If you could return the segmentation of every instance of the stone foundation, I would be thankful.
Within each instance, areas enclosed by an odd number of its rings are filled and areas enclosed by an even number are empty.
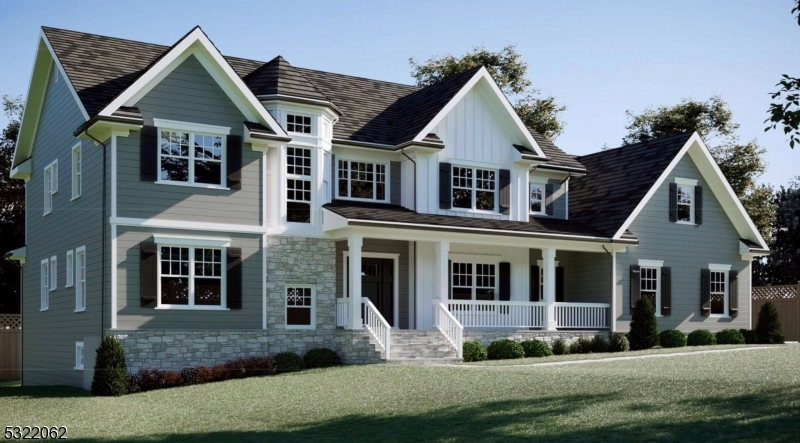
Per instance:
[[[464,341],[479,341],[482,345],[487,346],[492,342],[499,339],[510,339],[519,342],[526,340],[536,339],[550,344],[558,338],[563,338],[568,344],[581,337],[592,338],[597,335],[601,335],[609,339],[610,334],[609,331],[557,331],[553,332],[543,331],[527,331],[523,330],[517,331],[493,331],[465,330],[463,334]]]

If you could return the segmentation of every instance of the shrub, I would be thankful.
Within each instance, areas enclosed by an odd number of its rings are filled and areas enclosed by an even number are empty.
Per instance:
[[[716,339],[714,335],[709,331],[705,329],[699,329],[692,332],[688,335],[687,342],[687,346],[701,346],[716,345]]]
[[[767,344],[779,344],[784,343],[785,338],[781,331],[781,325],[777,309],[772,303],[768,301],[760,309],[756,328],[756,332],[758,343]]]
[[[277,362],[273,357],[265,356],[254,356],[243,359],[243,363],[246,377],[269,375],[277,374]]]
[[[276,355],[275,358],[277,365],[277,369],[279,372],[296,371],[304,369],[305,365],[304,361],[298,354],[291,352],[283,352]]]
[[[321,368],[333,366],[341,364],[341,360],[337,354],[332,350],[325,348],[315,348],[308,351],[303,358],[306,368]]]
[[[630,349],[637,350],[649,349],[659,344],[658,328],[655,316],[655,310],[650,301],[646,298],[640,298],[633,309],[629,335]]]
[[[463,343],[463,362],[471,362],[482,361],[487,360],[488,356],[486,348],[479,342],[475,341],[467,341]]]
[[[508,359],[514,359],[523,358],[525,354],[524,350],[520,344],[510,339],[500,339],[493,342],[488,346],[487,351],[488,358],[491,360]]]
[[[210,368],[212,376],[212,381],[219,381],[226,380],[232,378],[230,372],[229,367],[225,363],[221,363],[213,366]]]
[[[138,375],[131,374],[127,376],[128,382],[128,392],[132,394],[132,393],[136,393],[141,392],[141,380]]]
[[[569,354],[584,354],[592,352],[592,340],[585,337],[580,337],[571,343],[569,347]]]
[[[128,393],[128,379],[126,366],[123,349],[118,340],[111,336],[105,336],[102,341],[96,352],[96,358],[94,368],[94,374],[91,386],[91,394],[99,396],[119,396]]]
[[[745,340],[745,344],[757,344],[758,340],[756,332],[753,330],[744,329],[740,329],[739,331],[743,336]]]
[[[552,346],[552,351],[554,355],[565,355],[570,353],[570,349],[566,342],[563,338],[559,337],[553,341]]]
[[[165,371],[164,374],[164,383],[163,387],[166,388],[174,387],[178,387],[183,385],[183,379],[180,371]]]
[[[675,329],[666,329],[659,334],[660,340],[660,344],[662,348],[671,348],[684,347],[687,343],[687,339],[686,335],[682,332]]]
[[[745,344],[745,338],[739,330],[735,329],[724,329],[716,333],[716,344]]]
[[[223,379],[232,379],[241,378],[245,377],[245,367],[242,359],[236,359],[238,360],[233,360],[223,363],[224,368],[227,372]]]
[[[163,372],[158,370],[140,370],[138,375],[140,379],[141,392],[159,389],[163,388],[165,383],[165,376]]]
[[[199,383],[198,374],[198,368],[185,368],[181,370],[182,381],[184,385],[191,385]]]
[[[520,343],[524,351],[525,357],[544,357],[552,355],[552,353],[550,349],[546,343],[542,341],[533,339],[535,340],[525,340]]]
[[[197,383],[206,383],[215,381],[213,372],[212,368],[204,366],[199,366],[197,369]]]
[[[607,339],[601,335],[597,335],[592,339],[590,348],[592,353],[602,353],[609,352],[609,343]]]
[[[609,352],[628,352],[630,349],[629,341],[626,335],[621,333],[613,333],[609,341]]]

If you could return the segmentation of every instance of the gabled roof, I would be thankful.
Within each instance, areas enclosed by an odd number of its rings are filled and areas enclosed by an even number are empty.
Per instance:
[[[578,172],[585,172],[585,167],[573,156],[567,154],[559,148],[550,140],[530,127],[527,128],[548,159],[548,163],[538,166],[538,168],[564,170]],[[520,145],[513,146],[524,155],[528,154],[536,156],[534,152]]]
[[[608,150],[576,158],[587,169],[587,175],[570,180],[570,217],[591,226],[604,234],[612,237],[616,234],[676,156],[691,138],[693,132],[685,132],[636,144]]]
[[[303,98],[328,102],[331,101],[324,94],[299,71],[281,56],[277,56],[244,78],[245,83],[255,95],[259,97],[264,95],[294,97]]]

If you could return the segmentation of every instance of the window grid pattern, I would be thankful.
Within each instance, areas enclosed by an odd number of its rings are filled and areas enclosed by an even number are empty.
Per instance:
[[[161,247],[161,304],[174,304],[189,305],[189,247]]]
[[[543,196],[543,186],[540,184],[530,184],[530,213],[544,213]]]
[[[84,310],[86,306],[86,255],[85,250],[78,250],[76,256],[75,279],[76,303],[76,310]]]
[[[472,300],[473,275],[473,263],[461,263],[453,262],[452,265],[451,281],[452,285],[452,298],[456,300]]]
[[[304,116],[288,114],[287,117],[287,132],[293,132],[307,134],[311,134],[311,118],[307,116]]]
[[[221,306],[222,302],[223,275],[224,269],[223,250],[219,248],[187,247],[161,246],[161,304]]]
[[[692,186],[679,185],[677,194],[678,210],[678,221],[691,222],[693,219],[692,209],[693,201],[693,196],[694,190]]]
[[[222,250],[213,248],[194,248],[194,300],[196,305],[221,305],[222,258]]]
[[[473,172],[472,168],[456,167],[452,167],[453,193],[452,206],[456,208],[472,209],[473,176]]]
[[[457,208],[491,211],[495,211],[496,179],[496,171],[476,168],[458,167],[452,167],[452,207]]]
[[[338,165],[338,196],[347,198],[384,201],[386,198],[386,168],[385,164],[360,162],[344,160],[339,160]]]
[[[311,158],[311,149],[288,147],[287,152],[287,222],[310,223],[311,213],[311,177],[312,173]]]
[[[710,300],[711,308],[710,312],[713,314],[725,314],[726,281],[727,272],[723,271],[711,271],[710,276]]]
[[[470,263],[463,263],[453,262],[451,265],[451,281],[452,293],[451,298],[455,300],[495,300],[496,278],[496,264]]]
[[[491,264],[475,264],[476,272],[476,289],[475,287],[476,292],[475,296],[476,300],[494,300],[495,280],[495,265]]]
[[[215,185],[222,185],[223,157],[224,153],[223,138],[218,135],[205,134],[182,131],[166,130],[160,130],[160,179],[164,181],[182,182],[192,184]]]
[[[640,270],[640,291],[642,298],[645,298],[649,300],[654,308],[658,309],[657,297],[659,288],[659,268],[650,268],[642,267]]]
[[[73,149],[72,154],[72,199],[79,197],[82,193],[82,169],[81,148],[80,144]]]
[[[312,288],[306,287],[286,286],[286,326],[295,326],[306,327],[313,326],[313,293]]]

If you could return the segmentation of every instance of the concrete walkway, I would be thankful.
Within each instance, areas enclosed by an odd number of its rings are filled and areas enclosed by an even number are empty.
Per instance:
[[[523,368],[557,366],[579,364],[610,362],[657,358],[675,357],[680,356],[710,354],[751,351],[769,349],[773,349],[777,346],[767,346],[763,347],[752,347],[728,349],[699,351],[644,355],[638,356],[617,357],[583,360],[573,360],[553,362],[513,365],[440,365],[443,366],[471,369]]]

